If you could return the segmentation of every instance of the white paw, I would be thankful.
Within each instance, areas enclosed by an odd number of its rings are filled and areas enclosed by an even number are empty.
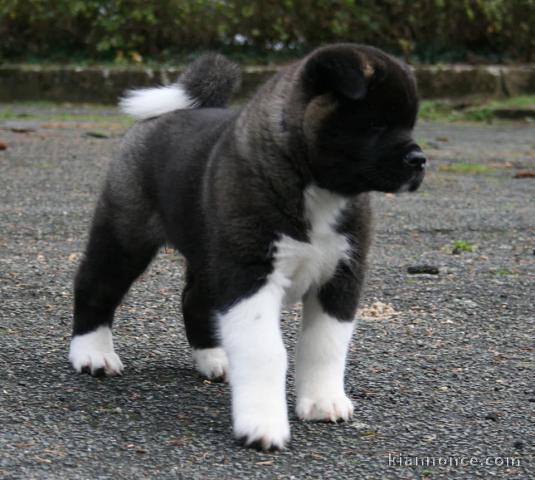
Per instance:
[[[74,336],[71,341],[69,355],[69,360],[76,371],[80,373],[85,372],[95,376],[104,374],[108,376],[121,375],[123,371],[124,367],[118,355],[114,352],[112,336],[110,328],[106,326],[101,326],[97,330],[81,335]]]
[[[218,347],[217,348],[197,349],[193,349],[193,357],[197,371],[206,378],[212,380],[226,380],[228,373],[228,359],[226,354],[222,348]]]
[[[336,395],[331,395],[317,396],[316,398],[302,397],[297,399],[296,413],[300,419],[308,421],[325,421],[336,422],[340,420],[347,421],[352,418],[354,408],[350,399],[343,393]]]
[[[286,415],[270,415],[269,412],[262,412],[256,415],[252,414],[239,414],[234,420],[234,433],[236,437],[244,446],[266,451],[284,449],[290,438],[290,427]]]

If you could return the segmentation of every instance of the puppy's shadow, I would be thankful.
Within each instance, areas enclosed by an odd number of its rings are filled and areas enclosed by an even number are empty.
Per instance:
[[[163,364],[155,360],[148,360],[140,368],[140,363],[126,368],[123,377],[93,379],[106,391],[107,402],[112,401],[115,406],[130,414],[127,420],[133,429],[146,429],[148,419],[150,430],[154,432],[166,431],[199,437],[206,435],[213,435],[216,431],[222,442],[228,442],[228,436],[231,429],[230,406],[230,389],[227,383],[209,381],[200,376],[192,367]]]

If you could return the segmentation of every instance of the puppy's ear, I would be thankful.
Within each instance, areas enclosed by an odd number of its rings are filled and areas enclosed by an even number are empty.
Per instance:
[[[331,92],[338,96],[353,100],[363,99],[366,94],[368,81],[373,74],[373,67],[364,60],[354,49],[347,47],[327,47],[312,54],[306,62],[304,67],[303,78],[305,85],[312,96]]]

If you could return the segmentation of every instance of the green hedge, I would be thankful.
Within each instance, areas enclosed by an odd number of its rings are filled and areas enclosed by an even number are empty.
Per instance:
[[[410,59],[428,62],[440,60],[534,61],[535,37],[529,27],[535,25],[535,0],[279,0],[247,1],[229,0],[0,0],[0,60],[78,60],[83,59],[110,60],[118,62],[151,60],[164,61],[208,49],[216,49],[237,56],[252,55],[255,61],[273,57],[297,55],[319,44],[337,41],[349,41],[373,44]]]

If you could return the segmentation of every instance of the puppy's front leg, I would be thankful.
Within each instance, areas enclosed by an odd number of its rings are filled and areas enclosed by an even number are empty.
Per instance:
[[[344,392],[344,375],[347,352],[353,329],[353,322],[340,320],[326,313],[320,303],[315,292],[310,292],[304,300],[303,322],[298,342],[296,360],[296,385],[297,401],[296,412],[299,418],[306,420],[321,420],[335,422],[339,420],[347,420],[351,418],[353,413],[353,404]]]
[[[222,343],[229,359],[229,378],[232,390],[232,408],[234,432],[237,438],[247,446],[269,450],[283,448],[289,439],[289,426],[285,390],[285,381],[287,365],[287,358],[280,331],[280,315],[283,290],[281,285],[268,277],[268,282],[254,294],[241,300],[219,317]]]

